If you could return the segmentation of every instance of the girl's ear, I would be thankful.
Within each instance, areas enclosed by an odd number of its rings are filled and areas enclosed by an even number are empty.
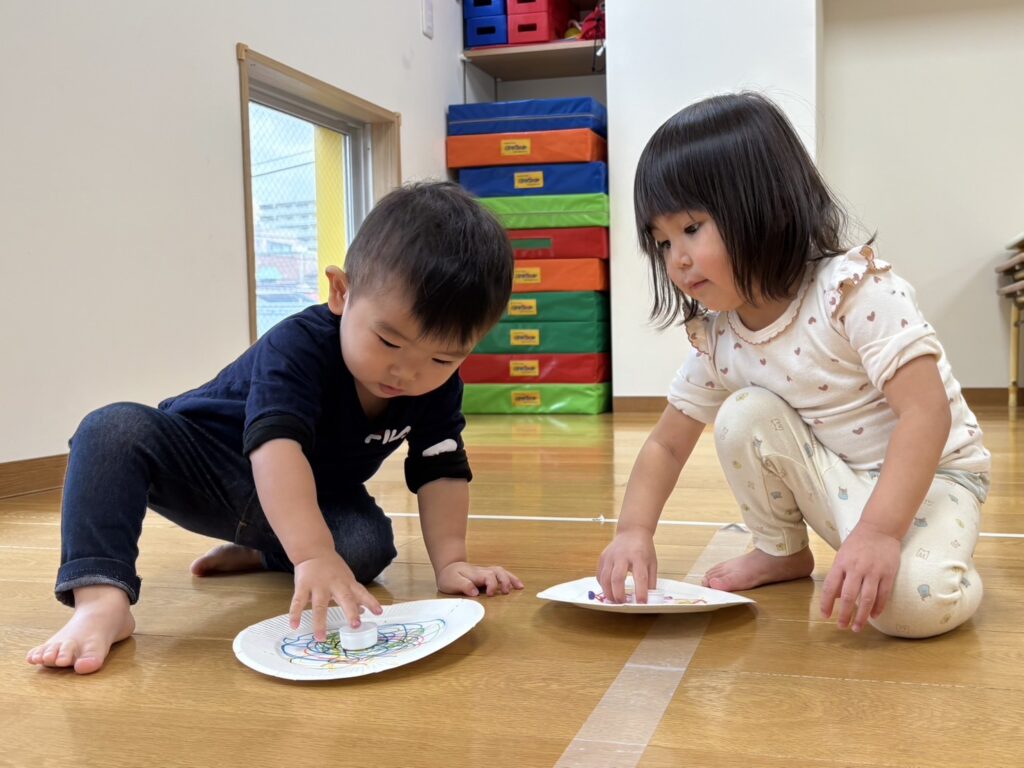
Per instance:
[[[341,268],[332,265],[327,267],[325,271],[329,286],[328,306],[332,313],[339,316],[343,315],[346,304],[349,298],[349,285],[347,275]]]

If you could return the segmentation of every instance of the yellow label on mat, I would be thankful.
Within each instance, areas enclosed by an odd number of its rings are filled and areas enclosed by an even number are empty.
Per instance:
[[[511,392],[512,407],[539,407],[541,404],[541,393],[536,390],[521,390]]]
[[[541,267],[536,266],[530,267],[516,267],[514,270],[514,285],[532,285],[541,283],[542,276]]]
[[[531,154],[531,138],[519,138],[517,139],[500,139],[500,154],[503,156],[523,156]]]
[[[536,171],[532,172],[520,172],[514,174],[514,185],[515,189],[532,189],[543,188],[544,184],[544,175],[543,171]]]
[[[510,332],[510,344],[513,346],[536,346],[540,344],[540,329],[512,329]]]
[[[509,301],[508,312],[509,316],[537,316],[537,299],[516,299],[514,298]]]
[[[538,377],[540,374],[539,360],[512,360],[509,364],[509,372],[511,377]]]

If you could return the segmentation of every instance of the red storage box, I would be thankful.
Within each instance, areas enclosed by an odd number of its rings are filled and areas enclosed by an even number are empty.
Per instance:
[[[509,15],[516,14],[527,14],[554,11],[568,15],[570,11],[570,5],[568,0],[507,0],[505,13]]]
[[[610,380],[610,356],[606,353],[587,354],[472,354],[461,364],[460,375],[465,383],[579,383],[583,384],[600,383]]]
[[[609,259],[608,229],[604,227],[579,227],[572,228],[508,230],[508,234],[514,250],[516,259],[582,258]]]
[[[563,36],[567,28],[569,19],[567,11],[550,10],[538,13],[524,13],[507,16],[508,41],[510,45],[518,44],[543,43],[559,39]]]

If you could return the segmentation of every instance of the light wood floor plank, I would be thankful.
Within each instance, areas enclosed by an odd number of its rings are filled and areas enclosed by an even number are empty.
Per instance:
[[[506,564],[528,583],[525,592],[483,600],[485,620],[460,641],[419,663],[370,678],[319,685],[290,683],[258,675],[237,662],[230,651],[232,637],[248,624],[285,612],[292,592],[289,575],[260,573],[197,580],[188,573],[189,561],[214,543],[150,514],[145,523],[139,567],[144,579],[136,636],[116,647],[105,670],[87,679],[24,665],[24,652],[53,632],[70,614],[51,594],[59,553],[59,491],[0,500],[0,766],[241,766],[303,763],[362,766],[551,766],[557,762],[655,621],[650,617],[627,617],[542,602],[534,594],[549,585],[591,574],[615,527],[592,520],[616,517],[630,467],[655,417],[647,413],[596,417],[471,417],[466,436],[474,465],[473,513],[519,517],[565,517],[580,521],[472,520],[469,547],[475,561]],[[758,605],[716,612],[639,766],[781,767],[797,766],[1020,766],[1024,746],[1018,734],[1024,686],[1024,539],[981,539],[976,555],[987,593],[977,617],[952,634],[924,642],[890,640],[869,629],[859,635],[841,632],[818,614],[818,599],[834,553],[812,536],[817,565],[812,578],[750,591]],[[401,457],[394,457],[370,486],[393,520],[399,557],[371,589],[385,603],[437,597],[415,513],[415,500],[405,488]],[[1005,408],[978,411],[994,463],[992,497],[983,512],[983,530],[1024,534],[1024,421],[1007,419]],[[709,439],[702,441],[665,512],[664,520],[730,523],[739,519]],[[656,537],[661,574],[680,578],[689,572],[716,528],[663,525]],[[684,629],[689,617],[674,617],[667,623]]]

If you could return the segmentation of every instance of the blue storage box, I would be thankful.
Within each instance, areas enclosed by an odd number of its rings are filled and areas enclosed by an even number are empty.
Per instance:
[[[463,0],[463,14],[465,19],[501,15],[506,15],[506,0]]]
[[[535,99],[487,103],[452,105],[448,107],[448,136],[479,134],[525,132],[584,128],[592,130],[603,137],[607,135],[607,112],[603,104],[590,97]],[[495,21],[498,17],[484,17]],[[467,36],[469,23],[474,20],[467,20]]]
[[[476,47],[507,44],[507,15],[497,15],[468,18],[465,20],[466,26],[466,47],[471,48]]]
[[[505,166],[463,169],[459,173],[459,181],[467,189],[478,197],[492,197],[602,193],[608,193],[608,175],[607,164],[603,162],[544,164],[528,166]]]

